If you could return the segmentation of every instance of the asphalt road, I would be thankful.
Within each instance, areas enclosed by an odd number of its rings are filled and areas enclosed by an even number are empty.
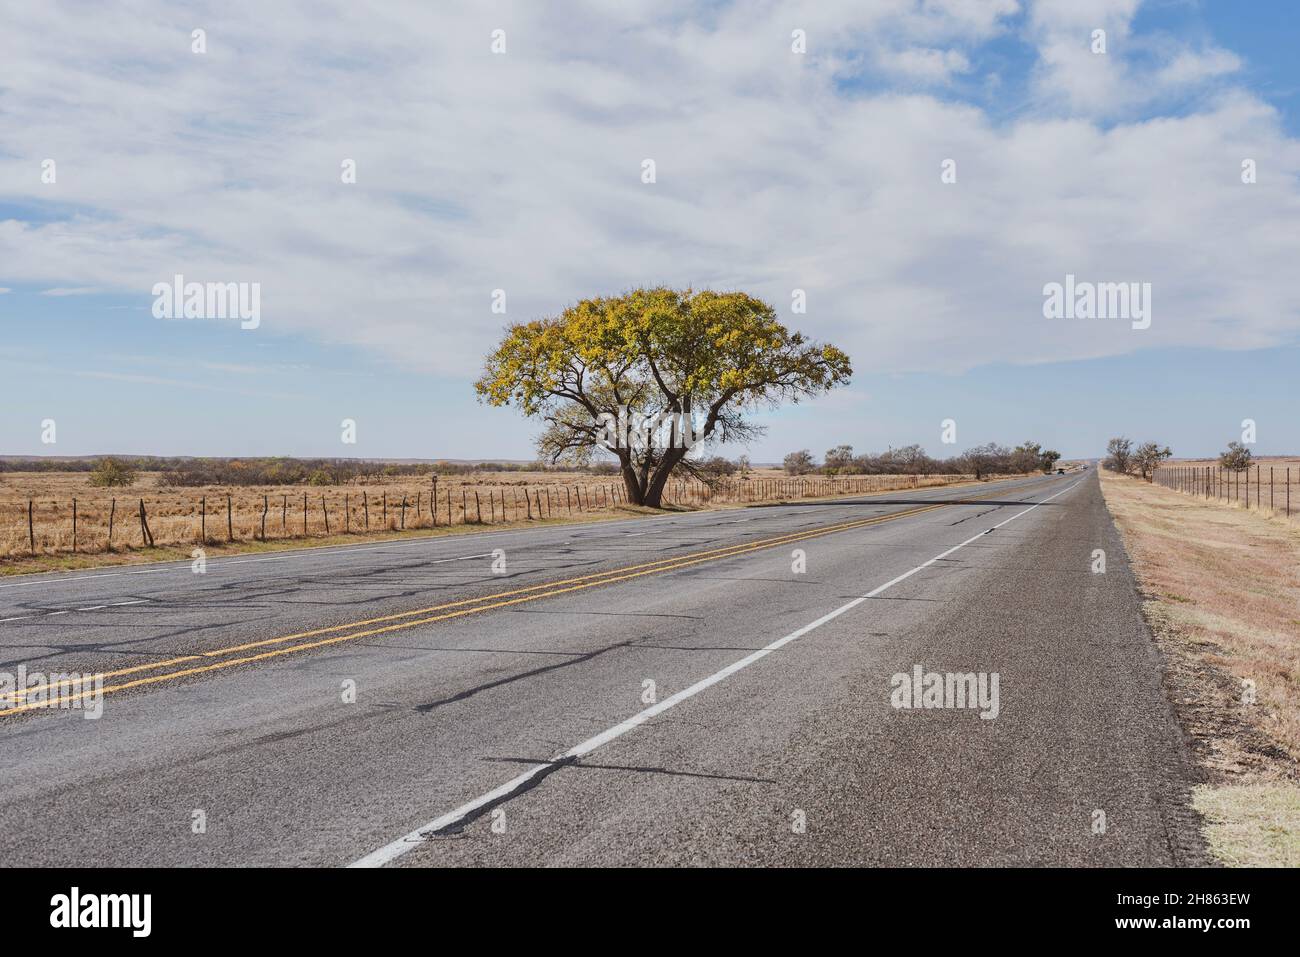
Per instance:
[[[1194,770],[1161,688],[1160,661],[1144,625],[1128,563],[1091,472],[962,488],[214,560],[198,575],[185,563],[0,580],[0,672],[103,673],[102,717],[88,721],[74,685],[54,684],[65,708],[0,700],[0,863],[8,865],[679,865],[683,864],[1170,865],[1206,862],[1187,796]],[[925,672],[985,675],[985,699],[958,707],[894,707],[917,666]],[[1106,551],[1106,573],[1092,572],[1094,549]]]

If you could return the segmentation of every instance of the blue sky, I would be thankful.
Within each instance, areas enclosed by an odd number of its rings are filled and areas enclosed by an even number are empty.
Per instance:
[[[853,386],[803,406],[757,416],[769,431],[747,451],[756,462],[846,442],[863,451],[918,441],[938,455],[940,421],[957,419],[959,447],[1034,438],[1071,456],[1097,455],[1112,434],[1167,441],[1179,455],[1210,455],[1238,436],[1242,418],[1258,422],[1257,455],[1300,452],[1298,283],[1300,162],[1294,11],[1282,2],[880,0],[860,3],[716,3],[706,19],[685,3],[585,4],[543,16],[526,4],[396,4],[382,17],[330,5],[287,4],[273,15],[226,3],[178,11],[142,2],[133,17],[55,3],[17,12],[0,41],[0,368],[5,383],[0,448],[6,454],[362,455],[380,457],[531,458],[535,424],[476,403],[471,384],[505,321],[553,314],[579,298],[646,284],[745,289],[770,299],[790,324],[847,349],[855,363]],[[1151,328],[1117,320],[1046,320],[1041,290],[1069,273],[1093,281],[1152,283]],[[152,285],[179,272],[192,280],[260,283],[262,323],[154,318]],[[342,419],[357,420],[358,444],[340,444]],[[794,288],[807,290],[808,313],[790,314]],[[489,52],[491,30],[506,30],[507,53]],[[495,288],[507,290],[507,316],[489,309]],[[1258,163],[1258,183],[1241,183],[1242,159]],[[791,30],[805,30],[808,53],[791,53]],[[41,444],[42,420],[56,420],[57,443]],[[1107,30],[1105,55],[1088,49],[1095,28]],[[341,183],[340,163],[356,160],[357,183]],[[940,162],[952,158],[958,182],[940,183]],[[657,182],[639,181],[645,157],[656,159]],[[206,29],[206,53],[191,51],[193,27]],[[56,160],[56,182],[41,182],[43,159]]]

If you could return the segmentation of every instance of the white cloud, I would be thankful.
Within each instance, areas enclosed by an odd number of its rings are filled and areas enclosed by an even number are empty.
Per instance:
[[[1149,346],[1259,347],[1287,340],[1295,332],[1294,221],[1300,210],[1300,149],[1261,100],[1230,89],[1175,117],[1114,117],[1144,95],[1121,56],[1089,74],[1088,29],[1109,24],[1112,44],[1127,37],[1136,2],[1036,2],[1025,27],[1040,44],[1039,103],[1019,118],[999,126],[974,105],[844,84],[887,63],[938,79],[979,68],[978,43],[1006,30],[1016,4],[874,2],[740,3],[699,11],[686,3],[597,5],[577,21],[532,4],[279,7],[254,22],[217,5],[182,14],[150,2],[120,14],[52,3],[18,8],[0,39],[6,70],[7,148],[0,169],[7,196],[80,211],[56,222],[0,221],[0,255],[14,280],[138,293],[180,271],[187,279],[261,282],[263,324],[256,336],[295,332],[373,350],[413,367],[469,378],[503,322],[555,312],[578,297],[649,283],[750,288],[787,311],[793,287],[808,290],[809,313],[791,321],[850,350],[859,371],[954,370],[992,361],[1040,361],[1119,354]],[[1041,317],[1041,287],[1071,272],[1084,279],[1151,281],[1156,318],[1144,333],[1117,324],[1051,323]],[[1225,74],[1228,61],[1171,52],[1160,67],[1166,87]],[[208,29],[208,54],[189,52],[193,22]],[[58,159],[58,185],[40,183],[41,158]],[[1239,182],[1243,157],[1261,164],[1258,185]],[[507,30],[508,54],[489,53],[492,29]],[[789,51],[793,28],[807,30],[808,55]],[[508,316],[489,311],[494,288],[507,290]],[[940,183],[940,162],[957,160],[958,183]],[[657,161],[658,183],[639,182],[642,159]],[[339,182],[343,159],[357,161],[357,184]]]
[[[1182,88],[1198,84],[1206,80],[1226,75],[1240,70],[1242,65],[1240,58],[1228,51],[1220,49],[1211,49],[1204,52],[1183,51],[1158,72],[1158,81],[1162,87]]]
[[[1192,91],[1210,81],[1238,71],[1242,61],[1230,51],[1214,48],[1196,51],[1165,36],[1150,39],[1134,34],[1131,23],[1141,4],[1139,0],[1034,0],[1029,17],[1029,33],[1039,52],[1035,86],[1043,104],[1087,117],[1134,119],[1136,111]],[[1103,33],[1104,53],[1094,50],[1094,32]]]
[[[881,56],[880,62],[887,71],[928,83],[945,83],[956,73],[967,73],[971,68],[970,60],[958,50],[943,50],[923,48],[912,48],[904,50],[891,51]]]
[[[40,295],[52,297],[63,297],[91,295],[103,291],[96,287],[57,287],[40,291]]]

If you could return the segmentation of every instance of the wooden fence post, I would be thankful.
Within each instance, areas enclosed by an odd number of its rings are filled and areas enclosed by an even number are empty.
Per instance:
[[[201,499],[201,544],[206,545],[207,541],[206,536],[206,498],[204,495]]]
[[[405,513],[407,506],[407,497],[403,493],[402,497],[400,517],[400,527],[403,531],[405,527]]]
[[[261,539],[264,543],[266,540],[266,521],[269,510],[269,495],[264,493],[264,510],[261,519]]]
[[[28,516],[29,532],[29,548],[32,554],[35,555],[34,534],[33,507],[33,501],[29,498]]]
[[[368,499],[366,490],[363,490],[363,505],[365,520],[365,528],[368,532],[370,525],[368,507]]]
[[[142,537],[142,543],[149,547],[153,547],[154,543],[153,537],[147,525],[147,519],[145,506],[142,497],[139,500],[139,516],[141,525]]]
[[[437,522],[437,475],[432,475],[431,506],[431,511],[432,523],[436,528]]]
[[[228,492],[227,497],[228,538],[229,542],[234,540],[233,531],[233,519],[232,496]]]
[[[303,494],[303,512],[302,510],[303,535],[306,536],[308,532],[308,497],[306,491]]]
[[[112,552],[112,541],[115,513],[115,507],[116,501],[114,497],[111,501],[110,516],[108,538],[108,550]]]
[[[330,530],[327,507],[324,492],[321,496],[322,502],[322,509],[324,518],[325,532],[327,536],[330,534]]]
[[[72,500],[72,551],[75,555],[77,549],[78,515],[77,502],[75,495]]]
[[[350,530],[350,499],[349,494],[345,492],[345,534],[348,534]]]

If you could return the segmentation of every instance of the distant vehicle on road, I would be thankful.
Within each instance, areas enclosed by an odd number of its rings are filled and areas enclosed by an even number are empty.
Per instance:
[[[1058,468],[1057,471],[1057,475],[1061,475],[1065,474],[1065,469],[1063,468]]]

